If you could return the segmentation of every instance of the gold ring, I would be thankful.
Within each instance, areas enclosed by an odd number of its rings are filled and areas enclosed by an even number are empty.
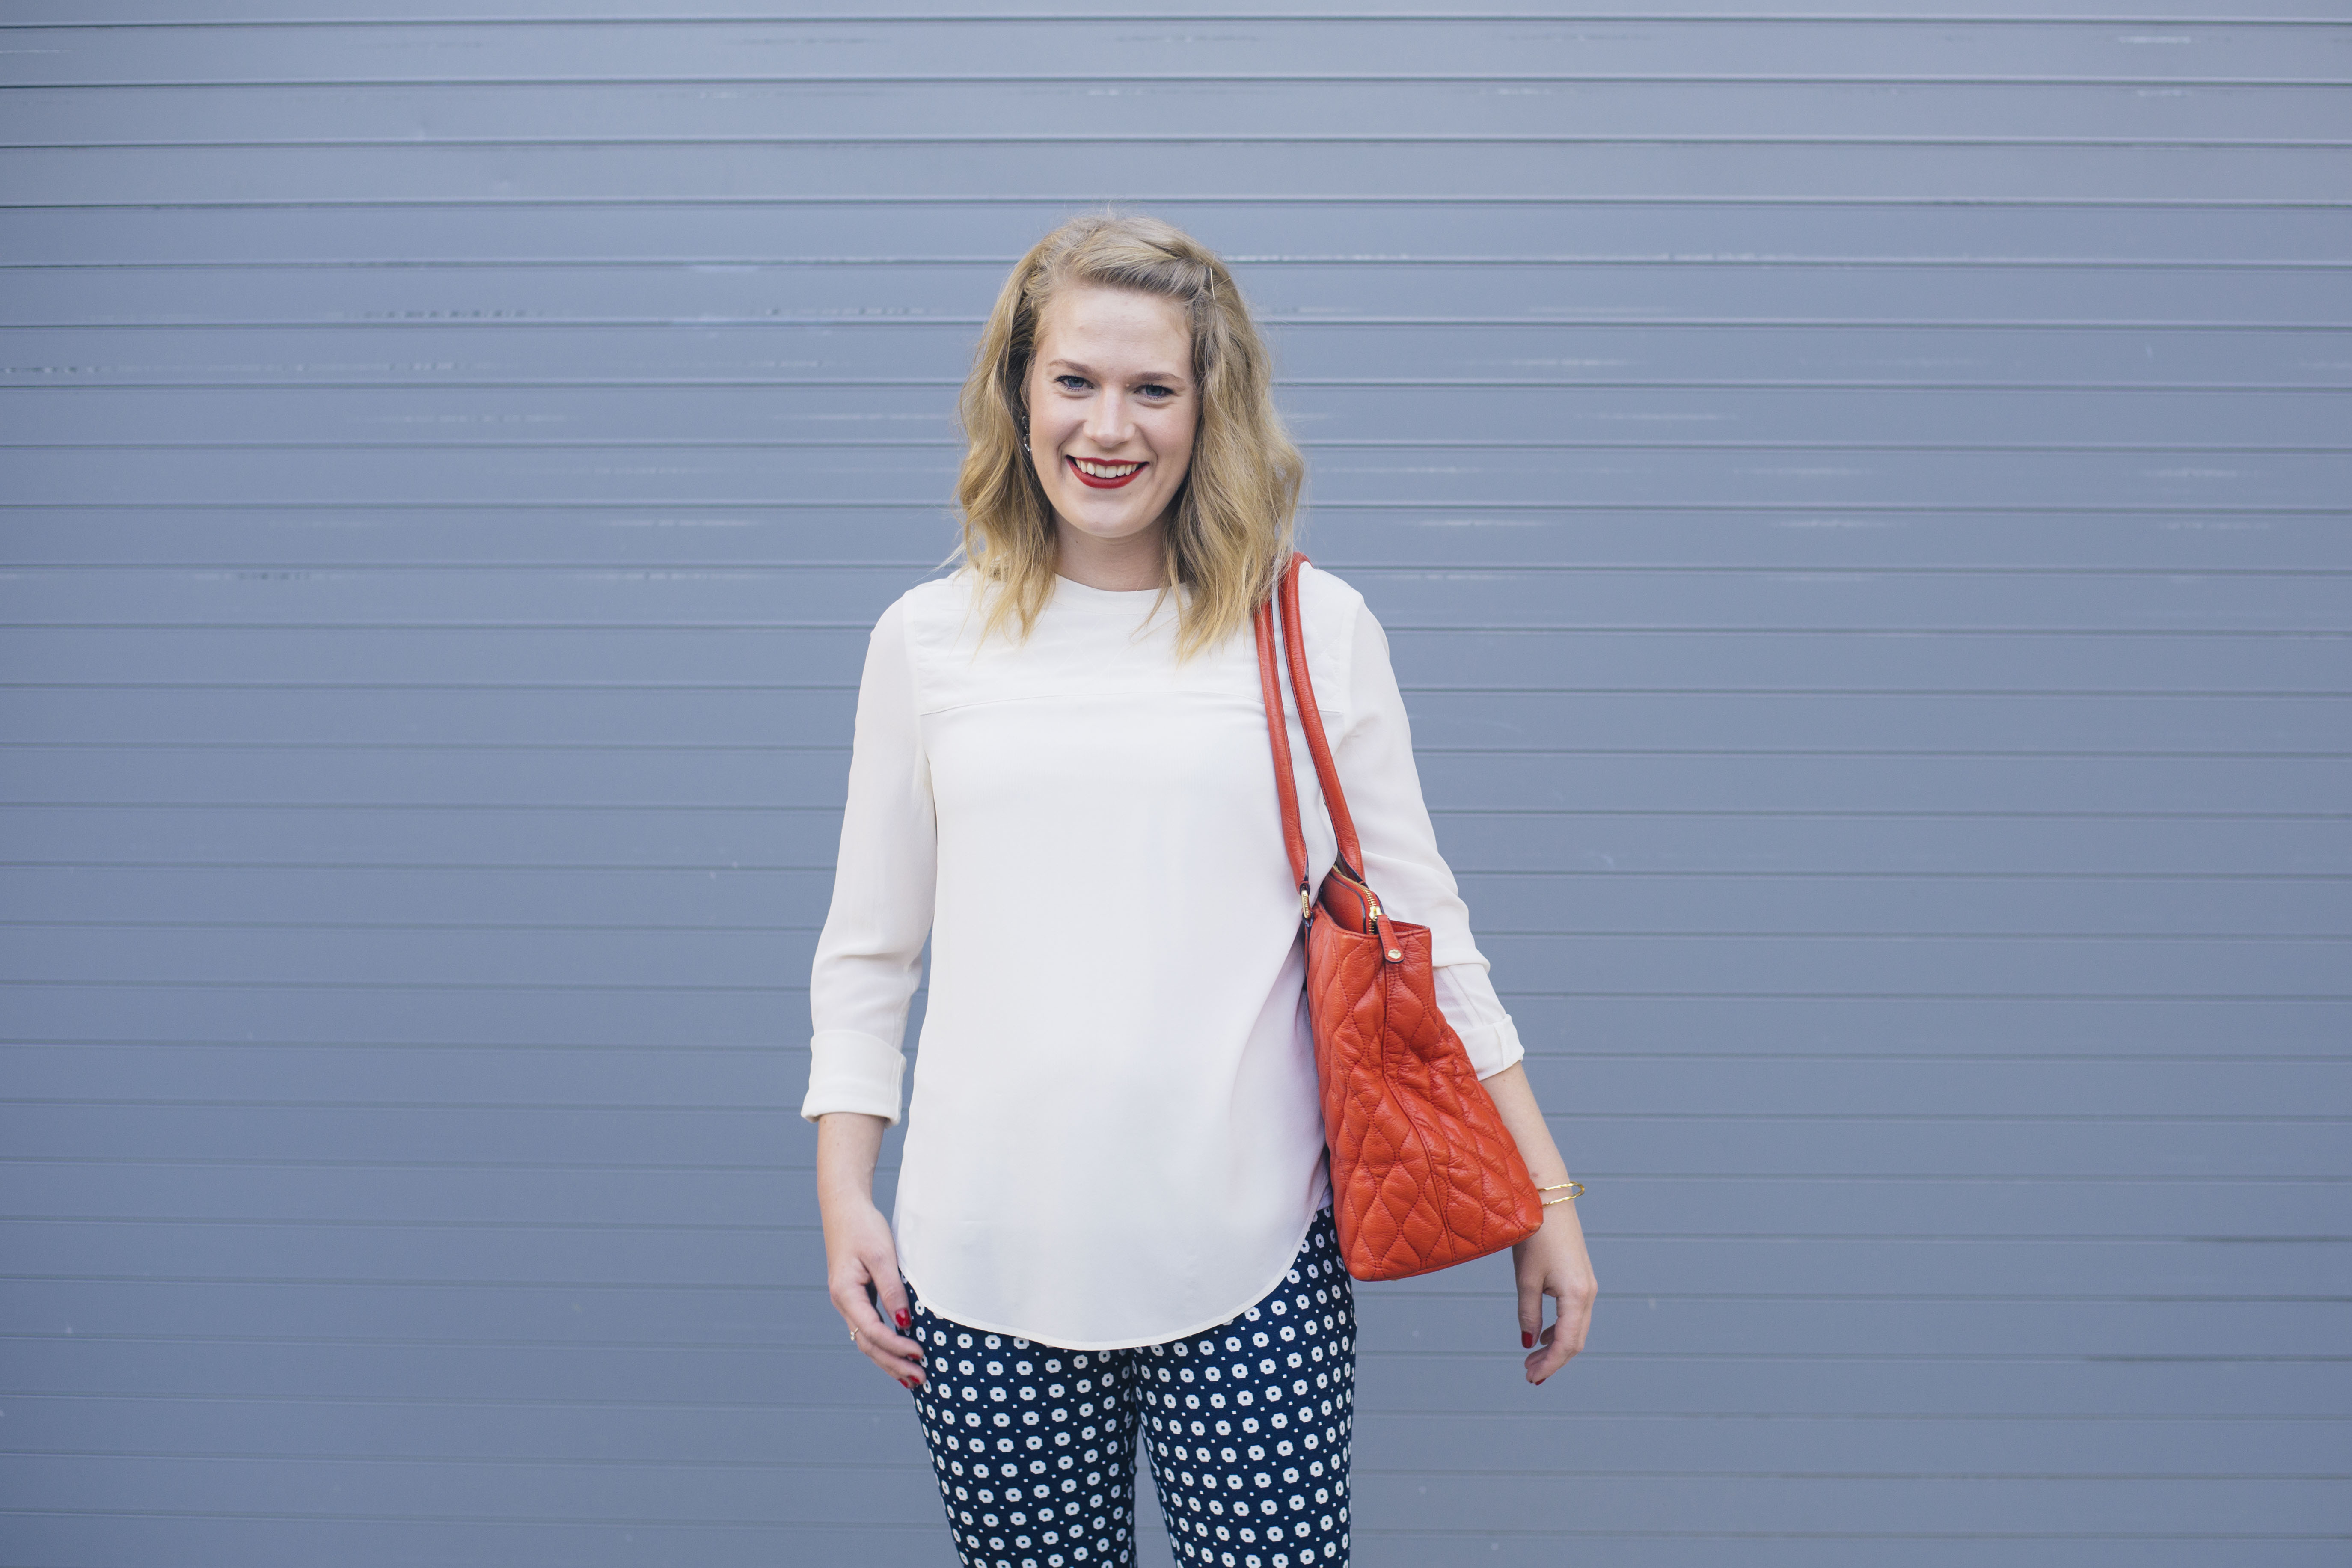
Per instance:
[[[855,1327],[850,1328],[850,1338],[853,1344],[856,1343],[859,1337],[860,1331]]]

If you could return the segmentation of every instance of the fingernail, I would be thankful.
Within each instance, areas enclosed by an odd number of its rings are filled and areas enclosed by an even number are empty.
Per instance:
[[[896,1324],[901,1331],[908,1327],[911,1320],[908,1312],[903,1310],[896,1311]]]
[[[1536,1340],[1533,1333],[1522,1331],[1522,1342],[1523,1348],[1532,1348]]]

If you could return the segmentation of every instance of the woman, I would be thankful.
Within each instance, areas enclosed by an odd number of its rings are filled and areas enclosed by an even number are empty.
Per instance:
[[[1273,411],[1266,352],[1224,266],[1181,230],[1141,217],[1082,217],[1050,234],[1014,268],[988,321],[963,397],[962,569],[908,591],[876,624],[864,668],[836,885],[812,973],[812,1072],[803,1115],[819,1122],[818,1181],[832,1299],[860,1351],[913,1393],[964,1563],[1016,1568],[1131,1562],[1135,1442],[1140,1432],[1179,1560],[1248,1568],[1346,1563],[1354,1315],[1336,1244],[1303,982],[1299,897],[1286,857],[1249,616],[1287,560],[1302,465]],[[1299,584],[1309,667],[1362,842],[1368,877],[1397,917],[1433,928],[1438,998],[1541,1187],[1568,1184],[1423,806],[1383,633],[1354,589],[1309,567]],[[1525,1376],[1539,1384],[1581,1347],[1595,1285],[1572,1204],[1555,1198],[1515,1256]],[[900,1110],[901,1034],[928,937],[931,977],[892,1228],[871,1199],[878,1145]],[[1319,815],[1307,826],[1315,865],[1328,868],[1336,845]]]

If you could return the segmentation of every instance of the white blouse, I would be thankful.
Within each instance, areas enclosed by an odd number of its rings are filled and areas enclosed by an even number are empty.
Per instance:
[[[901,1270],[933,1310],[969,1325],[1071,1349],[1111,1349],[1173,1340],[1229,1320],[1279,1281],[1329,1190],[1306,1005],[1298,900],[1283,842],[1252,634],[1178,663],[1174,595],[1097,590],[1063,578],[1026,641],[981,640],[969,572],[913,587],[877,622],[864,668],[834,896],[811,973],[812,1063],[803,1117],[845,1110],[898,1120],[904,1026],[928,935],[931,964],[894,1218]],[[1523,1052],[1496,996],[1423,803],[1384,635],[1357,591],[1309,566],[1299,583],[1311,674],[1364,850],[1367,878],[1396,917],[1433,927],[1438,1001],[1483,1078],[1506,1069]],[[1294,710],[1292,751],[1316,879],[1337,854]]]

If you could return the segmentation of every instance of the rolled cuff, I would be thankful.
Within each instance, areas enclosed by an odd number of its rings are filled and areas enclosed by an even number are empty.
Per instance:
[[[799,1115],[812,1122],[826,1112],[845,1111],[878,1116],[893,1125],[900,1119],[901,1089],[905,1062],[904,1052],[881,1039],[852,1030],[827,1030],[812,1037],[809,1086]]]
[[[1497,1021],[1478,1026],[1469,1032],[1459,1031],[1477,1077],[1483,1081],[1521,1061],[1525,1053],[1512,1020],[1506,1016]]]
[[[1484,961],[1436,966],[1433,972],[1435,995],[1443,1014],[1463,1043],[1478,1079],[1486,1079],[1520,1061],[1525,1053],[1514,1023],[1494,992]]]

